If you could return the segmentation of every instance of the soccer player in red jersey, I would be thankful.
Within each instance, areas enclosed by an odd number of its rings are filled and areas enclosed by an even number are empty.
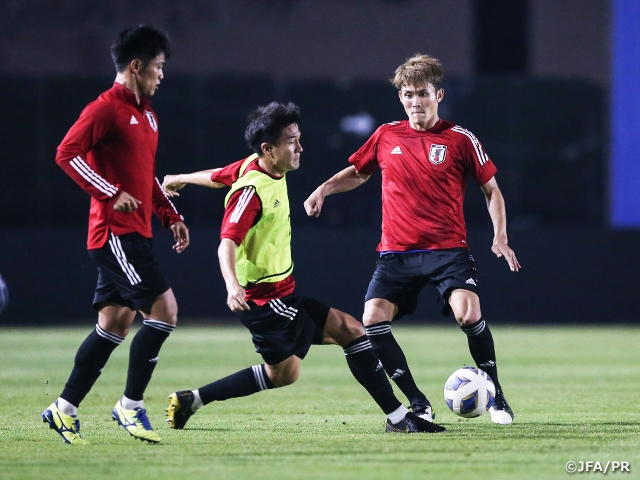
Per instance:
[[[398,67],[392,82],[409,119],[380,126],[363,146],[348,159],[351,164],[318,187],[304,203],[308,216],[318,216],[327,195],[351,190],[361,185],[379,168],[382,175],[382,236],[378,249],[380,257],[366,295],[363,322],[372,345],[388,374],[408,398],[414,411],[432,421],[432,406],[413,379],[404,354],[391,332],[391,322],[415,311],[419,292],[427,283],[435,286],[467,336],[470,352],[478,367],[486,371],[494,381],[497,393],[494,406],[489,410],[493,423],[508,424],[513,421],[513,413],[499,384],[493,337],[481,313],[474,262],[467,245],[463,201],[468,175],[473,177],[485,196],[494,231],[492,251],[507,261],[511,271],[517,272],[521,266],[507,241],[505,203],[495,178],[497,170],[478,140],[470,131],[438,117],[438,107],[444,96],[442,68],[438,60],[430,56],[417,54]]]
[[[155,176],[155,159],[158,137],[158,123],[148,98],[154,95],[163,77],[163,68],[169,56],[169,37],[154,27],[141,25],[123,30],[110,48],[117,72],[114,85],[86,107],[58,147],[56,162],[91,198],[88,234],[88,252],[98,269],[98,280],[92,306],[98,311],[98,324],[78,349],[72,371],[60,397],[42,413],[42,420],[59,433],[66,443],[75,444],[89,443],[81,435],[77,409],[98,378],[112,351],[123,342],[138,310],[145,320],[131,343],[128,373],[124,394],[112,411],[112,417],[135,438],[155,443],[161,440],[149,423],[143,404],[143,394],[157,362],[160,348],[177,323],[177,305],[175,297],[151,249],[152,213],[157,215],[165,227],[172,230],[176,243],[173,248],[180,254],[189,244],[189,234],[182,217],[165,194]]]

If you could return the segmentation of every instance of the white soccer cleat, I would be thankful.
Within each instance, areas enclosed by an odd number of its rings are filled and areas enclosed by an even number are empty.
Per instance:
[[[489,410],[492,422],[496,424],[511,424],[513,421],[513,419],[506,410],[498,410],[493,407],[492,406]]]
[[[496,394],[494,403],[489,410],[492,422],[496,424],[512,424],[514,416],[513,412],[506,399],[502,391],[500,389]]]

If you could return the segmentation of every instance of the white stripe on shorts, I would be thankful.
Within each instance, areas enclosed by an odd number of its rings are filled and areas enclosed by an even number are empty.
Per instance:
[[[127,277],[131,285],[135,285],[141,282],[141,279],[135,270],[135,268],[128,262],[125,254],[122,248],[119,238],[114,235],[110,232],[110,237],[109,244],[113,253],[121,267],[121,268]]]
[[[268,302],[273,311],[279,315],[289,318],[290,320],[294,320],[298,312],[298,310],[292,307],[288,307],[279,299],[273,299]]]

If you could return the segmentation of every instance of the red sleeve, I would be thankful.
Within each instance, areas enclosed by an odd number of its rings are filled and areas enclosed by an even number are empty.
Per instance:
[[[169,228],[174,223],[184,221],[184,217],[180,215],[174,205],[169,198],[164,192],[158,179],[156,177],[153,187],[153,206],[154,212],[159,219],[161,220],[162,224],[165,228]]]
[[[221,183],[227,186],[231,186],[239,177],[239,171],[241,166],[246,159],[246,158],[233,163],[213,172],[211,176],[211,181]]]
[[[227,204],[222,222],[220,238],[227,238],[233,240],[237,245],[241,244],[250,228],[259,220],[262,210],[261,201],[256,192],[255,188],[248,186],[233,193]]]
[[[379,127],[363,146],[349,158],[349,162],[355,167],[358,172],[367,175],[372,175],[379,166],[377,158],[377,148],[380,135],[380,131],[382,127]]]
[[[497,173],[497,169],[492,161],[486,153],[480,141],[470,132],[466,130],[461,132],[466,138],[462,143],[462,154],[468,167],[473,175],[478,186],[484,185]]]
[[[95,101],[88,105],[83,111],[78,119],[70,129],[57,149],[56,162],[82,189],[98,201],[105,201],[115,197],[119,189],[119,184],[113,185],[95,171],[95,167],[87,156],[88,152],[108,134],[113,123],[114,114],[110,105],[105,102]]]

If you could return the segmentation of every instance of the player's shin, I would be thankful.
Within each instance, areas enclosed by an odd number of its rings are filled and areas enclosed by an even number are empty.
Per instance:
[[[389,382],[380,361],[375,354],[367,337],[364,335],[349,343],[344,349],[344,353],[346,358],[347,363],[354,377],[368,392],[374,400],[387,415],[395,411],[401,406],[401,402],[397,399]],[[406,408],[402,416],[403,418]]]
[[[418,388],[409,369],[406,358],[401,348],[395,339],[391,331],[391,321],[386,321],[364,327],[375,353],[382,363],[387,374],[407,397],[412,405],[420,405],[428,402],[426,397]]]
[[[275,386],[268,377],[264,364],[250,367],[213,382],[198,389],[203,404],[205,405],[214,401],[221,401],[229,399],[247,396],[263,390],[275,388]]]
[[[158,360],[158,356],[161,346],[175,328],[175,326],[167,323],[149,319],[144,319],[143,325],[133,338],[130,349],[129,366],[127,380],[124,394],[126,398],[137,401],[141,401],[145,390],[150,380]]]
[[[470,325],[462,326],[461,329],[467,336],[470,353],[475,362],[477,367],[483,370],[490,376],[493,381],[497,391],[501,391],[500,384],[498,378],[494,341],[490,330],[485,321],[481,318],[480,320]]]
[[[78,349],[76,354],[72,371],[60,397],[73,406],[77,408],[96,382],[114,349],[124,341],[124,337],[105,331],[98,324],[95,329],[89,334]],[[75,414],[75,412],[69,412],[65,411],[66,414]]]

